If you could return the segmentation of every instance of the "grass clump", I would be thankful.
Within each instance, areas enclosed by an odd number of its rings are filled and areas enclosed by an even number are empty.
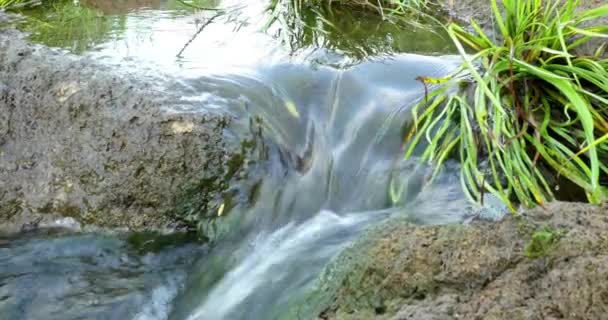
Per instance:
[[[461,161],[461,179],[464,190],[471,199],[482,202],[485,191],[498,196],[514,210],[516,203],[529,207],[538,204],[542,205],[553,198],[553,187],[559,179],[567,179],[584,190],[589,202],[598,203],[608,196],[608,192],[601,182],[608,172],[608,60],[601,57],[601,47],[594,55],[577,55],[576,49],[595,37],[607,38],[608,25],[588,26],[596,19],[608,15],[608,4],[589,10],[580,10],[578,0],[503,0],[501,9],[497,0],[491,0],[494,18],[497,25],[496,36],[488,35],[472,20],[472,32],[454,24],[447,26],[448,32],[464,61],[461,70],[443,79],[418,78],[427,86],[435,86],[436,90],[431,92],[414,109],[414,126],[407,139],[410,144],[404,157],[409,158],[422,140],[428,141],[421,158],[438,166],[453,156]]]

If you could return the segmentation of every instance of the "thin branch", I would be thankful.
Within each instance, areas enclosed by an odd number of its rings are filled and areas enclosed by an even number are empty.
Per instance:
[[[196,38],[203,30],[217,18],[225,14],[225,12],[224,11],[220,11],[215,14],[202,24],[197,31],[191,38],[182,48],[176,56],[177,58],[181,58],[183,53],[186,49]]]

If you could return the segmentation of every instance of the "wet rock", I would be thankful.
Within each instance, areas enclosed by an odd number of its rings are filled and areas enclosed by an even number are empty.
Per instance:
[[[234,156],[235,151],[227,146],[223,132],[231,120],[227,116],[210,112],[179,112],[175,105],[180,98],[175,93],[158,91],[160,86],[156,83],[139,79],[88,59],[28,43],[22,34],[13,29],[0,30],[0,230],[19,230],[20,226],[51,225],[60,218],[71,217],[81,224],[115,228],[122,227],[138,230],[168,228],[192,225],[197,221],[184,221],[183,207],[195,199],[197,204],[194,210],[211,212],[219,204],[229,179],[227,162]],[[239,169],[230,168],[233,176]]]
[[[557,202],[549,205],[546,210],[541,208],[527,211],[522,218],[508,217],[498,223],[475,221],[471,225],[435,226],[416,226],[399,219],[390,221],[373,230],[338,257],[319,279],[319,284],[311,296],[308,307],[321,319],[603,319],[608,309],[608,238],[604,231],[608,229],[607,208],[582,204]],[[540,256],[533,258],[526,254],[526,249],[538,232],[551,232],[556,238],[555,243]]]

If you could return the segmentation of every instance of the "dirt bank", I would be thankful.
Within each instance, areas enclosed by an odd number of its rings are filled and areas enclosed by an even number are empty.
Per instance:
[[[608,308],[608,207],[598,207],[582,204],[555,202],[546,208],[527,211],[522,219],[510,217],[499,223],[477,221],[468,226],[415,226],[398,219],[388,222],[371,231],[334,261],[321,278],[321,287],[313,296],[319,299],[314,305],[319,319],[413,319],[417,320],[484,319],[604,319]]]
[[[214,212],[227,185],[228,160],[235,154],[226,144],[223,132],[230,121],[227,117],[211,112],[177,112],[179,96],[170,92],[158,92],[158,85],[98,64],[94,61],[29,43],[18,31],[0,28],[0,230],[11,231],[48,224],[62,217],[71,217],[81,224],[136,229],[173,228],[184,224],[176,217],[185,210]],[[232,175],[239,168],[231,168]]]

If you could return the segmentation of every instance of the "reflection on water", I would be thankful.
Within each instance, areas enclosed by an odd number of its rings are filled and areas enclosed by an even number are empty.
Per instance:
[[[21,29],[31,34],[31,40],[54,47],[66,48],[76,53],[88,51],[98,45],[116,38],[126,30],[126,17],[115,17],[105,16],[100,12],[67,0],[45,2],[34,10],[23,11],[28,17],[26,23],[20,24]]]
[[[278,61],[298,56],[308,59],[312,55],[327,63],[332,64],[331,52],[343,56],[341,64],[351,64],[368,57],[404,52],[415,52],[437,54],[452,50],[439,28],[430,26],[417,28],[390,23],[373,14],[337,8],[324,14],[312,9],[302,13],[304,24],[277,21],[268,27],[270,13],[264,1],[233,0],[203,0],[184,2],[177,0],[84,0],[80,1],[61,0],[46,2],[42,5],[22,12],[30,18],[21,28],[32,34],[33,40],[52,46],[66,48],[78,53],[93,52],[95,57],[122,63],[128,60],[135,64],[150,63],[171,69],[188,68],[252,67],[262,60],[274,59]],[[199,28],[209,19],[220,13],[218,17],[199,34]],[[185,44],[189,44],[183,55],[176,57]],[[213,10],[196,10],[196,6]]]
[[[318,8],[305,5],[296,15],[293,7],[298,5],[286,0],[286,6],[280,6],[273,12],[277,17],[272,26],[273,34],[284,42],[294,51],[310,48],[328,48],[348,56],[355,62],[373,56],[386,55],[406,52],[411,53],[432,54],[445,53],[453,51],[445,31],[431,18],[412,15],[408,18],[399,19],[394,21],[385,19],[373,10],[358,10],[352,7],[336,5]]]
[[[107,15],[117,15],[126,14],[133,10],[148,8],[149,9],[161,9],[161,0],[115,0],[111,1],[103,0],[81,0],[80,4],[88,8],[98,10]],[[175,1],[174,1],[171,3],[180,3]]]
[[[194,9],[177,0],[124,0],[120,1],[92,0],[73,1],[69,0],[60,0],[56,1],[44,1],[41,5],[21,11],[29,18],[19,27],[32,35],[30,39],[50,46],[68,49],[76,53],[81,53],[89,51],[105,51],[117,58],[126,58],[123,51],[112,51],[112,42],[117,48],[121,42],[124,46],[129,47],[145,41],[158,43],[163,38],[152,37],[153,32],[162,32],[165,26],[156,24],[162,21],[182,18],[188,15],[189,19],[182,20],[182,28],[164,30],[187,37],[191,29],[183,28],[203,17],[193,16]],[[198,0],[189,4],[209,8],[215,8],[220,1]],[[161,53],[158,58],[164,58]]]

